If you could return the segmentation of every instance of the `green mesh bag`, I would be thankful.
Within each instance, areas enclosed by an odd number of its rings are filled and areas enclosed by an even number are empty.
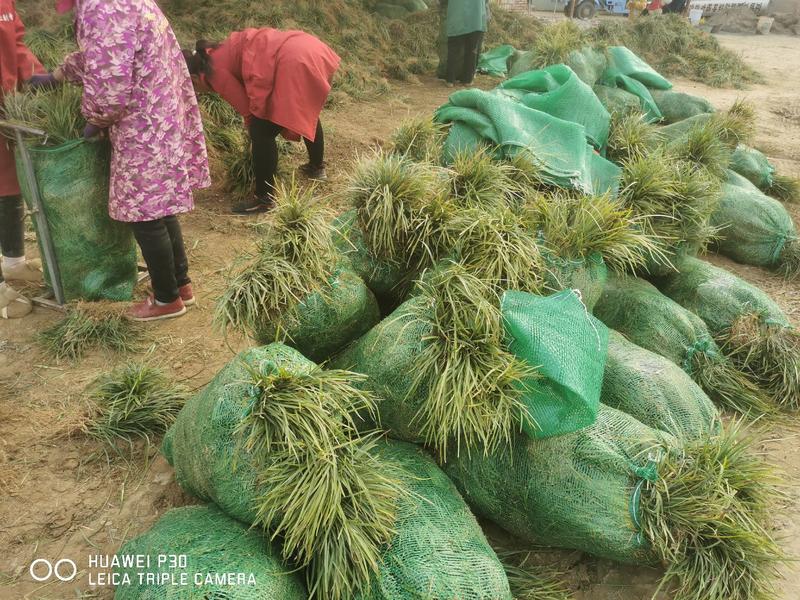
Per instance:
[[[675,123],[696,115],[701,114],[713,113],[715,110],[712,104],[704,98],[681,92],[677,92],[670,90],[651,89],[650,92],[663,117],[663,123],[668,124]]]
[[[660,355],[646,350],[627,340],[618,332],[611,330],[601,398],[603,403],[626,413],[648,426],[671,434],[682,442],[701,439],[708,434],[715,433],[719,426],[719,413],[709,398],[677,365]]]
[[[565,291],[546,297],[515,291],[507,291],[502,297],[501,308],[509,351],[537,369],[541,379],[525,383],[526,389],[523,399],[535,423],[523,422],[523,429],[529,436],[540,438],[562,435],[590,425],[595,421],[600,399],[608,340],[608,329],[588,312],[577,294],[570,290]]]
[[[641,109],[650,120],[656,121],[661,120],[662,114],[650,92],[650,88],[661,89],[670,89],[673,85],[627,48],[619,46],[608,48],[608,67],[601,77],[599,83],[612,88],[619,88],[638,97]]]
[[[791,327],[788,318],[781,309],[765,292],[727,271],[702,260],[694,258],[686,258],[681,265],[680,271],[654,281],[661,292],[700,317],[707,325],[712,335],[717,336],[726,332],[740,317],[753,313],[760,314],[766,323],[784,327]]]
[[[522,73],[537,69],[537,58],[534,52],[530,51],[522,50],[516,52],[509,61],[509,68],[508,77],[514,77]]]
[[[595,94],[609,113],[615,113],[624,114],[634,112],[640,112],[642,109],[641,101],[638,97],[623,89],[599,84],[592,87]],[[651,122],[655,120],[652,116],[646,116],[647,120]]]
[[[545,284],[548,290],[559,291],[566,289],[575,289],[580,292],[582,302],[590,313],[602,294],[608,275],[608,270],[602,257],[599,253],[594,253],[584,259],[578,260],[561,258],[551,253],[544,252],[543,256],[548,269],[545,274]]]
[[[108,145],[77,140],[57,146],[28,146],[44,214],[47,220],[66,301],[83,300],[95,301],[99,300],[130,301],[137,280],[137,257],[136,246],[130,227],[109,217],[108,211],[110,154]],[[17,151],[18,172],[22,194],[28,206],[32,210],[30,184],[26,179]]]
[[[676,122],[671,124],[662,126],[658,128],[659,134],[664,138],[666,142],[677,142],[686,138],[689,132],[696,127],[700,127],[707,124],[712,115],[709,113],[701,113]]]
[[[768,189],[773,183],[773,179],[775,168],[763,153],[740,143],[731,155],[730,169],[747,179],[761,189]]]
[[[120,556],[140,555],[149,557],[151,566],[145,569],[125,568],[117,570],[121,578],[127,576],[130,582],[116,586],[115,600],[195,600],[199,599],[240,600],[305,600],[308,596],[299,576],[282,563],[279,551],[275,550],[266,537],[226,515],[213,505],[176,508],[165,513],[148,532],[126,543],[119,551]],[[205,583],[206,575],[241,573],[254,578],[255,586],[250,581],[240,585],[218,585]],[[169,572],[177,582],[183,576],[188,581],[185,585],[139,583],[139,577],[158,572]],[[171,569],[166,566],[157,567],[158,557],[167,555],[186,555],[186,567]],[[200,585],[195,584],[195,577],[200,577]]]
[[[606,69],[608,60],[605,52],[586,46],[584,48],[570,52],[565,62],[575,73],[582,81],[593,88]]]
[[[516,52],[513,46],[507,44],[503,44],[480,55],[478,64],[477,71],[481,73],[497,77],[504,77],[508,71],[508,64],[509,60]]]
[[[729,170],[727,181],[723,184],[721,200],[709,223],[720,230],[715,243],[721,253],[738,262],[744,264],[767,267],[774,267],[799,259],[792,256],[797,254],[798,236],[792,218],[782,203],[766,195],[754,186],[748,180]]]
[[[383,306],[396,306],[406,294],[413,275],[405,270],[399,265],[380,260],[373,255],[366,246],[362,233],[356,222],[357,215],[355,210],[350,210],[339,216],[333,223],[333,241],[337,250],[349,260],[354,271],[361,277]]]
[[[279,321],[265,321],[253,331],[253,338],[260,344],[282,342],[297,349],[305,356],[315,361],[322,361],[365,333],[380,320],[380,313],[376,299],[361,278],[341,263],[334,270],[329,281],[330,286],[322,292],[316,292],[308,296],[294,307]]]
[[[530,543],[580,550],[624,563],[647,564],[654,562],[647,543],[637,528],[639,482],[657,479],[657,459],[665,447],[677,447],[678,441],[669,434],[648,427],[627,414],[601,404],[595,422],[592,426],[561,436],[538,440],[519,435],[510,451],[486,455],[478,452],[464,453],[447,462],[445,470],[477,514],[490,520],[514,535]]]

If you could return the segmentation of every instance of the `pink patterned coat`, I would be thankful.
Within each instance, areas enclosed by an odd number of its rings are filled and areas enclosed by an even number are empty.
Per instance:
[[[192,190],[210,186],[208,162],[200,115],[194,90],[178,43],[168,22],[154,0],[78,0],[76,8],[76,36],[80,51],[68,56],[60,70],[68,81],[84,84],[82,111],[89,123],[108,128],[112,149],[109,213],[113,219],[126,222],[148,221],[193,210]]]

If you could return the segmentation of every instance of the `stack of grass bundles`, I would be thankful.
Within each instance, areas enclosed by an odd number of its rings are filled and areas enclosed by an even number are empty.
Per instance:
[[[367,599],[403,600],[415,597],[509,598],[508,584],[501,566],[462,499],[433,462],[413,446],[379,440],[372,434],[361,436],[355,430],[361,415],[374,415],[375,398],[353,386],[363,378],[348,372],[324,371],[287,346],[276,344],[243,352],[217,375],[205,390],[188,402],[164,440],[164,453],[175,468],[177,480],[184,489],[201,499],[214,501],[228,516],[265,529],[282,542],[283,559],[305,568],[310,596],[329,600]]]
[[[655,281],[661,292],[703,319],[725,355],[778,404],[793,409],[800,408],[800,336],[781,309],[764,292],[723,269],[694,258],[687,258],[681,265],[680,273],[674,273]]]
[[[219,598],[234,600],[306,600],[308,595],[300,576],[281,560],[279,548],[260,533],[227,516],[213,505],[183,507],[170,510],[159,519],[149,531],[126,543],[119,551],[119,556],[147,556],[154,567],[165,552],[186,557],[186,566],[171,570],[175,579],[186,578],[187,585],[147,582],[148,571],[126,566],[116,571],[122,583],[116,587],[115,600],[177,600],[190,597]],[[251,574],[255,582],[235,586],[213,583],[213,576],[222,573],[243,573],[248,580]],[[212,582],[207,582],[206,575],[212,576]],[[127,566],[129,561],[119,561]]]
[[[740,263],[775,268],[788,277],[796,277],[800,272],[800,240],[791,216],[780,202],[764,194],[747,179],[729,170],[727,174],[727,180],[723,185],[722,201],[712,217],[711,223],[720,230],[716,243],[721,253]]]
[[[361,278],[350,269],[346,260],[338,260],[331,237],[330,214],[312,197],[313,189],[300,189],[293,184],[279,186],[277,197],[279,208],[254,253],[247,255],[229,278],[227,288],[218,302],[214,321],[224,330],[231,328],[244,332],[260,343],[286,342],[314,360],[322,360],[365,332],[378,321],[379,312],[376,300]]]
[[[721,352],[701,318],[662,294],[650,283],[634,277],[622,278],[615,277],[610,280],[600,301],[595,309],[595,314],[608,326],[619,331],[635,344],[662,356],[683,369],[685,374],[678,369],[665,367],[658,372],[665,376],[663,387],[688,388],[690,383],[687,373],[719,406],[757,417],[771,410],[769,400],[745,374],[737,369]]]
[[[602,405],[593,426],[562,436],[537,441],[520,435],[509,452],[463,454],[447,463],[446,470],[478,514],[487,517],[513,534],[534,543],[582,550],[591,554],[631,564],[663,564],[666,568],[664,583],[674,581],[676,600],[749,600],[771,596],[775,563],[784,557],[769,532],[768,517],[774,495],[775,475],[749,451],[750,441],[738,439],[737,432],[714,434],[716,423],[707,423],[706,435],[682,443],[670,434],[648,427],[627,414]]]

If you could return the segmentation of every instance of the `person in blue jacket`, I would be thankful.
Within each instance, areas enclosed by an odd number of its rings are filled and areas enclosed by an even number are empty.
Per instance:
[[[488,0],[449,0],[447,6],[446,22],[447,44],[448,55],[446,79],[448,85],[453,86],[457,80],[465,84],[471,84],[474,78],[489,16]]]

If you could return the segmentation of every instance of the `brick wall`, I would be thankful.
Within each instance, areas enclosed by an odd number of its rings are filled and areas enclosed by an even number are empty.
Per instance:
[[[528,0],[499,0],[498,3],[501,7],[508,10],[528,11]]]

